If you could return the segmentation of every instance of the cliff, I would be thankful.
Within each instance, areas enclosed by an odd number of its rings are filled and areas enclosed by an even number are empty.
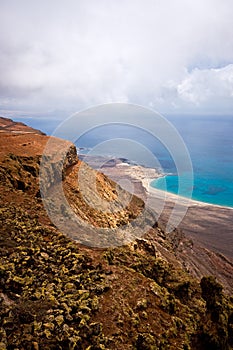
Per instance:
[[[17,124],[14,124],[14,134],[8,131],[1,134],[0,169],[1,232],[0,239],[0,349],[139,349],[231,349],[233,345],[233,310],[232,299],[224,294],[223,287],[214,278],[209,276],[198,279],[186,271],[179,255],[179,249],[181,242],[188,256],[193,244],[177,229],[170,236],[164,232],[162,224],[155,221],[152,212],[145,213],[150,220],[149,225],[154,219],[153,227],[142,237],[137,237],[137,231],[133,242],[113,248],[96,249],[80,243],[80,232],[74,232],[74,237],[67,237],[55,227],[46,213],[39,190],[39,165],[48,137],[37,133],[17,133]],[[95,171],[78,159],[74,146],[66,141],[55,140],[56,147],[50,157],[50,166],[45,170],[46,178],[44,189],[52,196],[57,194],[56,171],[62,169],[59,160],[59,150],[68,150],[63,166],[62,184],[65,195],[73,211],[79,214],[83,221],[95,227],[114,228],[130,224],[145,208],[142,200],[129,194],[106,176]],[[104,214],[86,202],[77,179],[80,167],[83,167],[85,193],[89,199],[92,194],[92,176],[96,178],[98,192],[106,201],[109,210]],[[128,206],[122,206],[122,199],[127,198]],[[93,203],[99,203],[93,192]]]

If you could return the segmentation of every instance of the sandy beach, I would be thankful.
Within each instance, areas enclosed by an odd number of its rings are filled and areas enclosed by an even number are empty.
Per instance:
[[[149,197],[154,204],[161,202],[159,201],[164,201],[164,208],[160,215],[161,219],[167,222],[171,213],[174,208],[175,203],[184,215],[179,225],[186,235],[191,237],[195,241],[216,252],[224,255],[233,260],[233,208],[210,204],[190,199],[156,189],[150,186],[150,179],[145,179],[141,182],[146,189]]]
[[[218,254],[223,254],[229,259],[233,261],[233,208],[215,205],[194,200],[183,197],[153,188],[150,184],[153,180],[164,175],[156,169],[147,168],[137,165],[132,165],[119,163],[114,166],[100,169],[107,175],[117,182],[124,186],[128,190],[140,197],[147,202],[149,206],[159,214],[159,219],[163,221],[166,225],[173,210],[176,204],[176,212],[172,214],[181,216],[181,221],[177,227],[182,229],[186,236],[191,238],[194,243],[202,245],[208,249],[210,249]],[[132,184],[135,186],[132,191]],[[129,184],[125,181],[128,180]]]
[[[155,188],[151,186],[151,182],[153,182],[149,179],[145,179],[141,181],[147,192],[158,197],[162,197],[166,196],[166,199],[172,201],[179,201],[179,203],[183,203],[184,205],[193,206],[198,206],[203,207],[210,206],[216,208],[222,209],[223,208],[231,210],[233,210],[233,207],[223,206],[195,200],[180,196],[177,195],[172,193],[163,191]]]

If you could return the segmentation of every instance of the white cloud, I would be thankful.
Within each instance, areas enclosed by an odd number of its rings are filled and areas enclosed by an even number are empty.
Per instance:
[[[172,111],[174,106],[179,110],[198,108],[211,109],[213,99],[220,96],[218,109],[233,106],[233,98],[230,92],[232,84],[229,77],[233,72],[229,63],[233,62],[233,33],[232,26],[233,4],[231,0],[164,0],[115,0],[71,0],[66,2],[61,0],[41,1],[12,0],[0,2],[0,21],[1,25],[0,38],[0,106],[5,107],[44,109],[58,108],[79,109],[93,104],[114,101],[127,101],[150,106],[162,111]],[[212,69],[222,65],[226,68]]]
[[[233,63],[222,68],[216,69],[195,69],[191,72],[178,84],[177,89],[178,96],[185,102],[190,102],[194,104],[198,107],[202,106],[211,105],[216,109],[216,105],[221,105],[225,112],[226,107],[231,101],[231,108],[233,105]]]

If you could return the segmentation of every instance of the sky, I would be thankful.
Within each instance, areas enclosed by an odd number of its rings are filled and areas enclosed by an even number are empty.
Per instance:
[[[111,102],[129,102],[152,108],[162,113],[211,114],[233,114],[233,0],[66,0],[27,0],[0,0],[0,112],[9,110],[45,112],[68,110],[73,112],[99,104]]]

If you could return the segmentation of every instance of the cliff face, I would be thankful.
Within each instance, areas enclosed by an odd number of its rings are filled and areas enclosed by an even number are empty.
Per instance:
[[[33,133],[17,133],[17,125],[14,124],[14,134],[7,132],[2,133],[0,140],[0,200],[1,204],[0,217],[1,226],[0,245],[0,349],[139,349],[230,349],[233,345],[233,311],[232,300],[224,295],[221,285],[213,278],[202,278],[201,283],[184,269],[181,254],[185,255],[194,254],[192,244],[181,232],[176,230],[169,237],[149,212],[150,224],[154,219],[154,224],[144,237],[135,238],[132,242],[116,248],[100,249],[89,248],[74,241],[79,238],[79,232],[74,232],[73,239],[65,236],[53,224],[45,211],[39,191],[39,162],[49,137]],[[65,141],[55,140],[54,153],[49,155],[50,159],[44,173],[44,189],[53,197],[57,192],[56,178],[61,176],[60,171],[63,167],[62,184],[67,201],[74,211],[85,221],[95,227],[114,228],[127,224],[141,213],[144,207],[143,201],[121,189],[104,175],[93,170],[78,159],[73,145]],[[98,194],[104,198],[108,207],[105,214],[97,209],[98,200],[93,191],[91,177],[95,177]],[[93,200],[91,207],[82,192],[78,181],[77,174],[83,165],[83,176],[82,185],[86,190],[85,195]],[[59,150],[67,149],[64,163],[59,163]],[[122,206],[122,199],[126,198],[128,205]]]
[[[21,143],[27,136],[22,139],[22,134],[20,139],[14,138],[12,146],[12,152],[5,154],[0,164],[0,181],[7,187],[24,191],[32,194],[38,196],[40,195],[39,190],[39,172],[41,156],[42,150],[36,154],[27,155],[24,149],[24,155],[17,151],[17,149]],[[45,190],[48,190],[55,182],[60,169],[62,167],[64,174],[69,167],[77,162],[78,160],[75,147],[73,145],[69,145],[64,163],[56,160],[54,155],[50,156],[50,159],[46,168],[46,173],[44,173],[44,184]],[[60,142],[60,146],[64,143],[63,147],[68,145],[64,142]],[[15,145],[16,149],[13,149]],[[33,147],[31,146],[31,152]]]

